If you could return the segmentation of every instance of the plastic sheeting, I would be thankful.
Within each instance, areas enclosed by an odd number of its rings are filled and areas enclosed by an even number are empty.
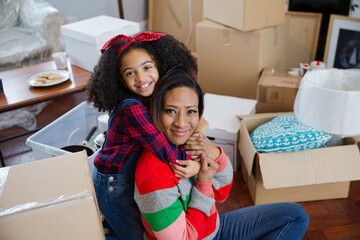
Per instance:
[[[61,51],[63,48],[60,38],[60,26],[65,23],[65,17],[48,3],[42,0],[0,0],[0,71],[6,70],[49,60],[52,52]]]
[[[36,128],[37,121],[36,120],[36,115],[38,115],[49,102],[44,102],[42,103],[36,104],[31,106],[18,109],[12,111],[6,112],[0,114],[0,131],[11,127],[16,126],[24,128],[28,130],[35,130]]]
[[[354,70],[330,69],[319,70],[306,73],[301,82],[294,104],[294,111],[299,121],[307,125],[332,134],[338,135],[343,137],[348,136],[355,136],[360,135],[360,71]]]

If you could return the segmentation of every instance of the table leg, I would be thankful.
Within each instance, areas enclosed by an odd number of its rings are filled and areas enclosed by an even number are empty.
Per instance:
[[[0,150],[0,158],[1,164],[2,166],[0,167],[5,167],[5,163],[2,153],[1,148]]]

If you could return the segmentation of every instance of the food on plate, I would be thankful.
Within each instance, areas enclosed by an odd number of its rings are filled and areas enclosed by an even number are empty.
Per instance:
[[[62,76],[57,74],[48,73],[44,72],[39,74],[35,76],[37,77],[33,80],[33,84],[37,86],[41,86],[53,82],[62,78]]]

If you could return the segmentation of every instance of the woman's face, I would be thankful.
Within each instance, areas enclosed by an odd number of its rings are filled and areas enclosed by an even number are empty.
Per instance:
[[[126,54],[122,57],[121,62],[120,72],[126,86],[134,93],[144,97],[148,97],[153,93],[155,85],[159,78],[159,74],[155,62],[145,49],[133,49]]]
[[[163,99],[162,109],[161,116],[161,122],[164,134],[170,142],[176,145],[180,145],[184,144],[189,137],[190,137],[197,126],[199,121],[198,98],[197,94],[193,89],[186,87],[179,87],[166,92]]]

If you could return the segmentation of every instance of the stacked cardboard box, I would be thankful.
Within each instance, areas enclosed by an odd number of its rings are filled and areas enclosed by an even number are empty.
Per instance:
[[[285,22],[285,0],[227,0],[223,1],[209,0],[204,2],[204,14],[205,20],[197,24],[196,29],[198,62],[199,66],[199,82],[205,92],[227,95],[238,97],[256,99],[256,87],[260,72],[263,68],[268,66],[273,67],[281,65],[286,48],[284,31],[276,26]]]
[[[195,54],[196,52],[196,42],[195,27],[197,23],[203,20],[203,0],[190,1],[186,0],[149,0],[148,15],[148,29],[155,31],[165,32],[172,35],[177,39],[182,42]]]
[[[310,14],[285,12],[285,1],[279,0],[259,0],[255,1],[243,0],[230,0],[222,1],[210,0],[204,2],[204,14],[205,20],[197,24],[196,29],[198,62],[199,66],[199,81],[205,92],[228,95],[244,98],[256,99],[257,85],[261,71],[266,67],[298,67],[299,63],[314,60],[321,18],[321,14]]]

